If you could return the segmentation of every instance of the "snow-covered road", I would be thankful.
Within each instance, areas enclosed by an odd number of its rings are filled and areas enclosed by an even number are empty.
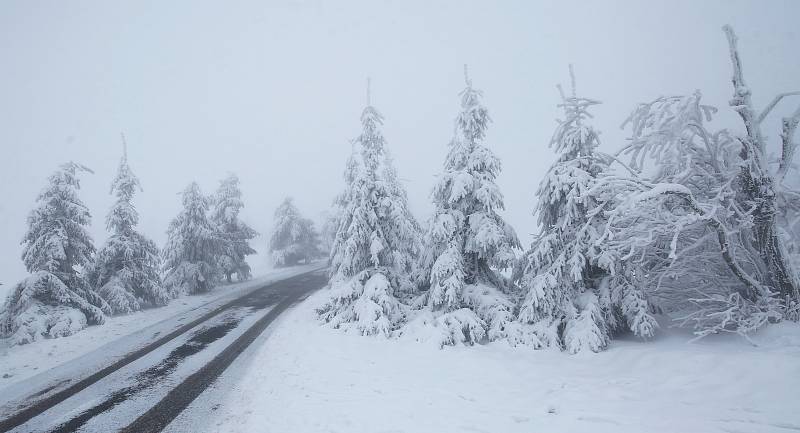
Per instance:
[[[233,299],[226,298],[210,304],[208,309],[193,310],[155,327],[150,327],[101,348],[115,348],[117,355],[109,357],[101,353],[89,353],[54,370],[7,387],[2,398],[3,405],[0,409],[0,431],[38,432],[115,431],[128,427],[133,431],[159,431],[167,424],[196,396],[212,383],[227,367],[280,313],[306,294],[324,284],[326,278],[319,272],[310,272],[305,273],[245,290]],[[142,335],[150,335],[150,340],[142,346]],[[122,347],[136,349],[121,353]]]

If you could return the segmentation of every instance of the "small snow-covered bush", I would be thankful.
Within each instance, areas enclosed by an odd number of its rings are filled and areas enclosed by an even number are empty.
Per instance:
[[[23,344],[38,340],[42,337],[59,337],[73,334],[89,325],[102,324],[106,320],[102,310],[85,299],[86,290],[72,290],[53,274],[45,271],[38,271],[16,285],[6,301],[0,313],[0,335],[11,339],[13,344]]]
[[[47,318],[46,326],[47,330],[46,335],[50,337],[61,337],[71,335],[83,329],[87,326],[87,320],[85,315],[79,310],[61,305],[59,306],[53,306],[39,305],[43,312],[37,313],[37,316]]]
[[[506,295],[497,288],[483,284],[466,285],[462,294],[463,303],[485,324],[485,336],[491,341],[498,340],[507,337],[508,327],[515,319],[514,309],[515,305]]]
[[[564,345],[566,351],[573,354],[581,351],[585,349],[594,352],[598,352],[606,347],[610,339],[602,316],[597,297],[590,293],[584,293],[579,297],[577,307],[581,310],[575,311],[575,317],[567,321],[563,337]]]
[[[340,281],[331,282],[330,296],[328,302],[318,310],[321,319],[332,327],[337,329],[354,330],[363,335],[374,335],[379,334],[389,337],[405,317],[404,308],[393,294],[393,290],[389,281],[383,273],[364,271],[354,277]]]
[[[27,344],[45,338],[51,338],[69,336],[83,329],[87,326],[86,316],[80,310],[62,305],[54,306],[42,304],[38,301],[34,301],[13,319],[12,327],[13,331],[9,337],[12,344]]]
[[[459,297],[464,307],[448,310],[439,310],[427,308],[424,302],[418,305],[419,309],[411,313],[413,318],[398,333],[405,338],[409,338],[422,342],[429,342],[442,347],[450,345],[470,345],[503,339],[515,332],[515,324],[514,303],[508,297],[496,288],[483,284],[465,285]]]
[[[515,321],[507,325],[507,343],[513,347],[520,346],[526,346],[534,349],[553,348],[560,348],[561,342],[560,331],[561,321],[550,318],[543,318],[537,321],[531,322]]]
[[[680,324],[693,327],[698,339],[713,334],[726,332],[738,334],[746,338],[748,334],[771,322],[777,322],[783,319],[779,301],[774,299],[764,299],[758,302],[753,302],[744,298],[738,293],[732,293],[728,295],[712,295],[702,298],[694,298],[689,301],[695,306],[687,315],[677,318]]]
[[[477,316],[471,309],[463,308],[444,313],[436,312],[426,309],[416,312],[416,316],[401,329],[400,334],[403,338],[409,338],[421,342],[430,343],[442,348],[446,346],[463,345],[471,345],[484,340],[486,336],[486,323]]]

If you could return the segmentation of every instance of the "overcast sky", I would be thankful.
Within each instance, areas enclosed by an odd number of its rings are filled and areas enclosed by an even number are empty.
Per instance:
[[[136,198],[143,231],[162,246],[168,222],[179,210],[178,192],[194,179],[209,193],[229,170],[240,175],[246,206],[242,217],[262,233],[269,233],[273,210],[286,195],[294,196],[300,210],[316,220],[343,186],[341,175],[365,100],[365,77],[372,77],[372,101],[386,118],[385,135],[409,194],[412,210],[424,221],[430,211],[429,193],[446,153],[463,83],[462,65],[468,62],[475,87],[482,89],[493,119],[486,142],[504,162],[499,182],[506,198],[506,215],[526,245],[536,228],[532,212],[537,184],[554,157],[547,145],[559,113],[556,83],[568,83],[568,63],[575,64],[579,94],[605,102],[594,110],[605,150],[618,148],[626,134],[618,127],[636,103],[665,94],[684,94],[702,88],[706,103],[721,107],[720,124],[739,127],[726,104],[731,95],[729,58],[721,25],[731,23],[738,32],[747,81],[759,106],[778,92],[800,89],[800,1],[596,1],[586,2],[396,1],[76,1],[3,0],[0,5],[0,281],[7,287],[26,275],[20,256],[26,217],[51,171],[69,159],[87,165],[96,173],[83,176],[81,195],[94,215],[92,232],[98,245],[106,238],[104,219],[113,198],[107,193],[121,153],[120,130],[128,136],[130,163],[145,189]],[[265,255],[251,260],[256,272],[265,267]],[[764,132],[776,138],[774,118]],[[263,253],[266,240],[261,237],[254,246]]]

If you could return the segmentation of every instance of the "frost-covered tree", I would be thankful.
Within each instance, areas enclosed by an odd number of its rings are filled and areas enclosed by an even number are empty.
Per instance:
[[[211,218],[212,223],[218,231],[222,247],[218,257],[218,264],[227,281],[231,282],[232,275],[236,274],[237,280],[242,281],[251,278],[251,269],[246,260],[246,256],[257,252],[247,243],[259,234],[239,219],[239,213],[244,205],[239,187],[239,179],[235,174],[231,174],[219,183],[220,184],[213,199],[213,206]]]
[[[83,269],[91,264],[91,257],[94,252],[93,242],[87,230],[91,220],[90,212],[78,196],[80,185],[78,172],[92,172],[84,166],[71,162],[61,166],[48,180],[48,185],[37,198],[37,205],[27,218],[28,228],[22,242],[24,247],[22,257],[24,264],[31,275],[16,285],[9,295],[0,314],[0,333],[18,344],[28,343],[43,337],[57,337],[73,334],[88,325],[105,323],[105,314],[111,314],[111,308],[90,286],[82,273]]]
[[[783,119],[780,137],[780,155],[774,169],[769,164],[767,139],[761,132],[760,125],[781,100],[792,93],[779,95],[758,114],[750,101],[750,89],[744,84],[741,63],[733,30],[726,28],[733,69],[734,96],[730,104],[743,120],[744,134],[735,134],[726,130],[712,131],[708,123],[716,109],[702,104],[700,91],[688,96],[666,97],[638,106],[628,121],[633,135],[621,152],[630,155],[631,176],[609,176],[598,188],[615,191],[617,205],[607,212],[608,222],[602,239],[604,254],[602,261],[624,261],[641,269],[638,275],[652,300],[666,313],[675,313],[686,324],[694,325],[699,336],[725,331],[745,334],[767,323],[785,318],[798,318],[798,270],[788,258],[785,233],[788,225],[781,232],[780,221],[792,221],[798,213],[789,204],[797,194],[784,180],[796,148],[793,136],[800,119],[800,109]]]
[[[131,201],[137,189],[142,190],[139,180],[131,170],[127,160],[127,149],[124,147],[116,176],[111,184],[111,193],[116,195],[116,200],[106,218],[106,228],[112,234],[97,254],[89,276],[90,282],[95,289],[110,305],[114,313],[129,313],[147,307],[166,305],[170,298],[169,293],[163,288],[159,274],[160,259],[157,245],[136,230],[139,219],[138,212]]]
[[[461,110],[455,121],[455,135],[444,163],[444,171],[438,178],[432,194],[435,209],[423,241],[424,249],[421,266],[425,292],[420,301],[434,312],[434,317],[424,318],[442,331],[442,344],[471,343],[487,338],[493,340],[506,336],[506,326],[513,318],[514,304],[504,292],[510,285],[497,271],[511,267],[515,259],[514,250],[520,247],[515,231],[498,215],[504,208],[503,197],[495,181],[501,169],[501,162],[484,143],[487,128],[490,121],[488,111],[481,103],[482,92],[473,88],[464,68],[467,87],[461,93]]]
[[[633,329],[635,334],[650,338],[657,325],[638,286],[630,283],[629,274],[621,264],[612,262],[597,263],[598,251],[597,242],[603,231],[605,221],[597,198],[590,193],[609,164],[609,158],[597,152],[599,133],[587,122],[591,117],[587,109],[600,102],[576,96],[574,75],[571,67],[572,94],[567,98],[559,85],[565,119],[560,120],[549,144],[560,156],[546,173],[538,188],[536,213],[541,231],[514,273],[525,293],[519,312],[520,327],[511,342],[524,342],[536,347],[557,346],[573,353],[583,350],[599,351],[608,344],[611,332],[624,326]]]
[[[362,132],[354,143],[361,155],[354,154],[349,160],[346,175],[347,188],[341,198],[341,212],[338,216],[339,226],[331,257],[330,300],[318,310],[322,320],[337,328],[352,329],[363,334],[382,334],[387,336],[399,327],[405,317],[404,307],[398,297],[412,290],[410,275],[413,269],[417,245],[418,226],[409,212],[404,189],[398,180],[387,152],[385,139],[381,131],[383,117],[369,102],[368,96],[368,103],[361,115]]]
[[[319,236],[314,228],[312,221],[303,217],[295,206],[291,197],[287,197],[276,210],[274,215],[275,223],[270,241],[270,253],[274,264],[278,267],[295,265],[302,261],[307,262],[320,256],[319,245]]]
[[[330,275],[332,276],[336,274],[345,256],[343,253],[345,249],[345,245],[349,237],[346,226],[350,224],[352,216],[348,213],[351,209],[352,203],[357,199],[358,189],[357,181],[363,177],[363,167],[361,163],[361,151],[355,146],[358,144],[354,139],[351,152],[346,162],[343,177],[345,181],[345,188],[335,199],[333,205],[333,213],[331,218],[336,226],[335,233],[329,253],[329,262],[331,266]]]
[[[224,243],[217,231],[207,216],[210,199],[203,195],[197,183],[193,181],[182,193],[183,209],[170,224],[167,232],[168,238],[167,243],[162,252],[163,262],[164,286],[169,289],[171,295],[204,293],[211,290],[221,277],[221,272],[217,260]]]
[[[780,153],[777,170],[770,170],[767,138],[761,133],[760,125],[773,109],[787,94],[778,95],[763,111],[757,113],[751,99],[751,91],[745,83],[735,35],[731,27],[725,26],[725,31],[728,39],[733,69],[734,96],[729,103],[741,118],[745,128],[745,134],[736,136],[736,141],[741,145],[740,154],[744,163],[737,180],[740,186],[737,200],[742,207],[748,205],[752,208],[751,246],[757,253],[763,267],[762,282],[785,307],[791,310],[791,314],[795,320],[799,320],[800,306],[800,270],[794,268],[786,256],[786,248],[779,235],[777,205],[779,196],[796,195],[797,191],[790,190],[784,180],[791,167],[798,145],[794,138],[800,119],[800,106],[790,115],[781,119]],[[752,285],[750,290],[754,295],[762,290]],[[796,96],[800,91],[790,93]]]

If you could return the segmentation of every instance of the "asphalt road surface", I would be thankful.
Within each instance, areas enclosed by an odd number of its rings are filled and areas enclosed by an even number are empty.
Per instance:
[[[155,432],[162,430],[219,377],[232,362],[284,311],[328,282],[323,271],[312,271],[258,288],[213,310],[82,379],[64,378],[63,383],[75,382],[58,390],[59,384],[40,390],[34,390],[26,401],[13,413],[0,420],[0,432],[57,432],[94,431]]]

